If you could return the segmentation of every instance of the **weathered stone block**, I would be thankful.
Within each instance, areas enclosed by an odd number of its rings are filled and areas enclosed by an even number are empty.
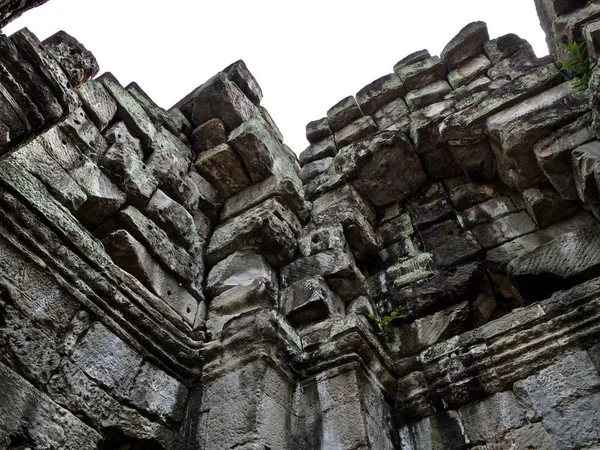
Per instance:
[[[600,229],[597,225],[593,227],[567,233],[546,244],[539,246],[528,254],[514,259],[508,266],[509,275],[521,294],[529,298],[540,299],[546,298],[553,292],[587,280],[600,275]]]
[[[465,428],[466,434],[471,443],[483,443],[487,441],[491,441],[509,431],[520,427],[526,424],[525,411],[515,398],[511,390],[493,395],[482,400],[471,403],[460,408],[459,413]]]
[[[494,272],[502,272],[506,273],[509,263],[514,259],[520,256],[526,255],[541,245],[547,243],[564,234],[570,232],[593,227],[597,225],[595,219],[586,213],[581,213],[565,221],[560,222],[545,229],[523,236],[494,249],[488,251],[485,258],[487,267]]]
[[[103,134],[109,144],[118,144],[129,149],[137,154],[141,160],[145,156],[141,141],[132,135],[123,121],[119,121],[104,130]]]
[[[377,247],[375,235],[371,225],[374,220],[374,211],[351,186],[347,186],[328,192],[314,201],[311,216],[311,226],[316,227],[341,224],[344,229],[351,247],[357,258],[362,259],[375,252]]]
[[[521,236],[535,231],[536,227],[527,212],[521,212],[508,215],[489,224],[482,225],[473,229],[472,231],[478,242],[486,249],[497,246],[504,243],[517,238]]]
[[[273,169],[274,161],[282,151],[280,148],[281,144],[263,125],[258,119],[252,119],[245,122],[230,133],[228,141],[229,145],[233,148],[243,161],[253,183],[261,181],[273,174]]]
[[[126,201],[126,194],[117,188],[99,168],[90,161],[85,159],[84,164],[69,171],[74,180],[80,185],[85,192],[87,197],[86,201],[76,212],[76,217],[85,225],[89,228],[94,228],[112,216]]]
[[[224,123],[219,118],[213,118],[200,125],[192,132],[191,139],[192,148],[197,153],[209,150],[227,142],[227,134]]]
[[[524,47],[530,47],[527,41],[514,34],[507,34],[495,39],[486,41],[483,46],[485,53],[492,63],[496,64],[509,57]]]
[[[330,129],[334,132],[338,132],[351,123],[363,116],[356,101],[353,96],[348,96],[330,108],[327,112],[327,118]]]
[[[585,114],[570,124],[555,131],[534,145],[534,152],[541,170],[545,176],[559,193],[566,200],[574,200],[578,198],[571,162],[571,155],[574,149],[586,143],[595,139],[595,134],[591,124],[591,114]]]
[[[501,218],[509,214],[516,213],[518,210],[511,199],[508,197],[503,196],[491,199],[474,207],[468,209],[462,212],[461,217],[465,228],[470,229],[475,227]]]
[[[148,115],[157,127],[167,123],[167,112],[156,104],[146,92],[135,82],[131,82],[126,87],[126,89],[144,110]]]
[[[158,187],[158,182],[137,154],[132,148],[126,147],[120,144],[116,144],[109,147],[99,161],[99,166],[109,177],[127,196],[127,202],[132,205],[142,210]]]
[[[292,326],[308,325],[325,319],[331,316],[340,315],[344,313],[344,306],[340,299],[331,290],[323,278],[310,278],[303,280],[297,281],[284,290],[281,295],[281,303],[285,316]]]
[[[144,363],[137,375],[130,390],[128,397],[134,405],[150,413],[158,416],[180,422],[183,417],[185,407],[188,395],[188,390],[184,385],[155,366],[149,363]]]
[[[136,240],[126,230],[117,230],[103,239],[106,250],[116,264],[124,270],[133,275],[150,290],[158,296],[191,325],[193,325],[198,306],[196,301],[187,291],[182,288],[180,283],[165,271],[153,258],[143,245]]]
[[[77,108],[59,126],[62,132],[85,154],[95,162],[99,159],[107,148],[108,144],[103,136],[95,125],[90,121],[82,108]]]
[[[445,198],[441,198],[416,207],[412,212],[413,226],[419,230],[423,230],[436,223],[449,218],[454,215],[454,211],[449,201]]]
[[[496,187],[492,185],[488,185],[476,184],[468,182],[449,189],[449,195],[452,202],[457,210],[463,210],[478,203],[482,203],[501,194]]]
[[[497,442],[486,445],[485,450],[506,450],[504,449],[516,450],[520,448],[533,448],[537,450],[555,450],[555,444],[549,436],[542,423],[536,423],[527,425],[518,429],[510,431],[500,439],[494,440]]]
[[[199,173],[205,178],[226,198],[230,197],[250,186],[251,182],[246,170],[239,156],[226,144],[222,144],[212,149],[201,153],[200,152],[194,164]]]
[[[484,22],[472,22],[464,27],[446,46],[442,51],[441,57],[450,71],[460,66],[465,62],[482,53],[483,53],[484,43],[489,40],[489,36],[487,26]]]
[[[339,131],[334,134],[334,137],[338,148],[344,147],[352,143],[360,140],[368,136],[377,131],[377,126],[370,116],[364,116],[349,124]]]
[[[486,123],[492,142],[498,165],[498,172],[501,179],[511,188],[521,190],[534,186],[540,181],[542,175],[533,151],[533,145],[542,138],[547,136],[552,130],[565,125],[584,113],[588,106],[584,98],[574,93],[569,84],[562,84],[489,118]]]
[[[464,429],[457,411],[448,411],[427,418],[412,424],[403,427],[398,430],[402,450],[417,450],[424,447],[434,450],[460,450],[466,447],[467,440],[464,434]]]
[[[98,63],[92,53],[82,44],[76,39],[63,31],[60,31],[43,41],[43,46],[58,62],[66,74],[72,86],[76,88],[80,86],[98,73],[99,69]]]
[[[56,160],[49,155],[41,144],[41,139],[38,138],[9,156],[8,159],[15,161],[37,177],[48,189],[51,194],[64,206],[72,212],[76,211],[84,204],[87,199],[87,195],[83,190],[64,169],[60,166]]]
[[[454,114],[456,110],[455,105],[455,100],[450,99],[430,105],[412,114],[411,113],[410,134],[411,139],[415,146],[417,152],[422,153],[437,147],[443,146],[443,141],[440,135],[440,130],[445,118]]]
[[[488,117],[502,110],[510,107],[523,100],[546,90],[562,79],[555,64],[548,64],[531,71],[515,80],[505,84],[492,92],[480,102],[450,116],[440,125],[441,138],[452,145],[463,145],[481,140],[483,136],[483,124]]]
[[[420,89],[409,92],[405,98],[407,104],[412,112],[430,105],[444,100],[445,96],[451,92],[452,92],[452,88],[446,80],[439,80]]]
[[[270,283],[277,288],[277,275],[265,258],[258,254],[252,251],[238,251],[219,262],[211,269],[208,275],[206,289],[210,296],[216,296],[234,287],[248,285],[259,279],[263,279],[266,283]]]
[[[278,291],[273,284],[259,277],[247,285],[239,285],[228,290],[216,297],[210,302],[208,315],[207,330],[213,339],[219,338],[225,324],[230,320],[246,312],[261,308],[273,308],[277,306],[278,300]]]
[[[72,355],[73,362],[83,370],[88,376],[109,389],[119,387],[120,389],[130,385],[137,373],[142,361],[141,356],[99,322],[95,322],[82,339]]]
[[[192,170],[183,179],[184,186],[190,185],[190,191],[192,191],[194,185],[197,189],[198,195],[198,209],[209,212],[218,210],[223,204],[223,197],[220,192],[215,189],[206,179],[196,172]],[[192,210],[190,202],[184,202],[183,206],[189,211]]]
[[[435,56],[406,65],[394,70],[400,78],[406,90],[411,91],[422,88],[429,84],[446,78],[447,70],[443,61],[439,57]]]
[[[352,183],[356,189],[376,206],[383,206],[403,200],[417,191],[426,182],[426,177],[419,160],[407,139],[403,134],[390,132],[382,132],[372,137],[342,149],[334,161],[333,166],[337,172],[344,174]],[[383,161],[387,161],[384,166]]]
[[[470,311],[469,305],[466,301],[456,305],[452,306],[441,311],[433,315],[422,317],[409,324],[404,324],[390,328],[391,342],[392,348],[390,349],[395,359],[401,357],[414,355],[419,353],[428,347],[447,338],[459,333],[468,326]]]
[[[491,61],[482,55],[478,55],[454,69],[448,74],[448,80],[453,89],[457,89],[487,74],[492,65]]]
[[[77,90],[82,102],[82,106],[86,113],[98,128],[101,131],[105,129],[107,125],[111,122],[117,111],[117,105],[115,101],[105,88],[100,82],[93,80],[89,80]]]
[[[298,240],[299,256],[304,257],[311,256],[318,253],[329,250],[347,250],[349,247],[345,236],[343,227],[338,223],[333,225],[316,228],[314,227],[307,227],[303,229]]]
[[[329,157],[319,160],[313,161],[304,165],[299,175],[304,184],[306,184],[319,175],[326,172],[333,162],[333,157]]]
[[[432,259],[432,255],[428,253],[419,253],[412,257],[398,262],[386,270],[386,277],[390,288],[398,289],[410,284],[423,280],[433,275]]]
[[[487,139],[477,143],[463,146],[450,146],[449,150],[454,160],[462,170],[466,176],[474,180],[482,180],[490,181],[497,178],[497,169],[496,160],[490,143]]]
[[[299,155],[299,159],[302,166],[310,162],[328,157],[333,157],[337,154],[337,149],[335,143],[332,136],[330,136],[325,138],[321,141],[312,144]]]
[[[193,106],[192,117],[192,121],[195,126],[198,126],[213,118],[217,118],[223,121],[229,133],[247,120],[260,117],[260,113],[237,85],[228,79],[227,75],[223,73],[219,73],[209,80],[198,89],[194,93],[192,101]]]
[[[542,65],[546,61],[543,59],[538,59],[532,47],[527,44],[521,49],[509,57],[495,64],[488,72],[488,77],[493,80],[505,78],[513,80]]]
[[[18,436],[25,429],[32,445],[41,448],[62,448],[66,450],[90,450],[97,447],[102,440],[102,436],[68,411],[58,405],[47,396],[3,364],[0,364],[0,377],[3,387],[0,399],[0,416],[4,417],[0,427],[0,435],[3,440],[2,444],[10,445],[10,436]]]
[[[389,295],[378,300],[378,310],[382,313],[388,314],[400,306],[404,306],[409,318],[416,318],[439,311],[448,306],[465,301],[473,302],[479,294],[482,288],[485,275],[482,267],[476,263],[471,263],[443,272],[439,272],[420,283],[416,283],[399,290],[393,291]]]
[[[545,186],[528,189],[522,193],[524,199],[527,206],[527,210],[536,223],[540,228],[544,228],[552,224],[565,219],[577,213],[580,209],[580,205],[578,201],[563,200],[554,188]]]
[[[368,292],[368,287],[365,278],[355,265],[354,259],[351,254],[342,250],[329,250],[311,256],[299,259],[286,266],[281,269],[281,275],[282,287],[287,287],[298,281],[319,276],[324,277],[331,289],[339,295],[344,300],[350,299]]]
[[[457,224],[455,220],[446,220],[431,227],[419,233],[419,236],[423,243],[424,250],[428,252],[443,244],[453,237],[456,236],[462,232],[461,227]]]
[[[405,92],[404,86],[399,78],[396,74],[388,74],[374,81],[359,91],[356,95],[357,102],[361,110],[364,114],[371,115],[380,108],[388,104],[392,101],[402,97]]]
[[[235,216],[240,214],[270,198],[276,199],[284,208],[289,208],[286,219],[296,230],[301,228],[298,218],[305,222],[309,212],[310,204],[304,201],[303,192],[298,189],[297,179],[291,179],[296,176],[294,173],[287,175],[285,173],[272,176],[263,181],[249,187],[227,199],[221,211],[220,217],[221,223]],[[292,218],[295,214],[297,218]]]
[[[530,408],[529,415],[542,419],[542,423],[553,441],[558,448],[574,448],[595,445],[600,439],[600,413],[597,407],[600,395],[596,392],[600,384],[600,378],[586,352],[579,351],[558,360],[555,364],[524,380],[515,383],[514,390],[518,400]]]
[[[411,53],[396,63],[393,68],[394,72],[396,72],[406,66],[412,64],[422,61],[431,57],[429,51],[425,49]]]
[[[189,282],[193,280],[198,272],[198,268],[193,258],[184,250],[176,246],[156,224],[145,216],[136,208],[129,206],[119,212],[116,218],[116,222],[123,225],[132,236],[144,244],[152,254],[158,258],[162,263],[166,267],[174,273],[181,280]]]
[[[600,141],[593,141],[576,148],[572,153],[572,161],[575,184],[579,198],[585,203],[600,203],[600,196],[598,188],[598,180],[600,176],[595,174],[600,173]]]
[[[372,116],[379,130],[384,131],[398,131],[407,132],[409,128],[410,118],[410,112],[404,100],[400,98],[393,101],[376,111]]]
[[[482,248],[470,232],[451,237],[451,238],[443,244],[439,246],[432,252],[433,256],[433,261],[436,266],[440,268],[445,268],[462,263],[475,258],[482,252]]]
[[[326,117],[317,120],[309,122],[306,126],[306,136],[309,143],[313,144],[321,141],[327,138],[332,136],[332,131],[329,126],[328,118]]]
[[[116,101],[118,107],[117,112],[117,117],[124,121],[128,128],[142,143],[146,147],[151,147],[157,131],[150,118],[143,108],[137,102],[120,84],[116,78],[110,73],[106,73],[98,78]]]
[[[59,64],[44,47],[37,37],[26,28],[24,28],[10,35],[10,39],[14,44],[20,54],[26,56],[29,60],[43,76],[54,92],[58,99],[65,113],[71,113],[80,103],[79,99],[73,90],[67,76]]]
[[[446,147],[438,148],[433,147],[426,150],[422,148],[419,150],[420,156],[424,170],[431,180],[442,180],[459,176],[462,174],[461,168],[456,163],[451,152]]]
[[[154,193],[143,212],[163,230],[164,230],[173,242],[183,247],[188,248],[195,242],[197,232],[192,215],[182,206],[167,196],[164,192],[159,189]]]
[[[223,70],[224,73],[227,74],[228,78],[236,84],[251,102],[258,106],[262,100],[263,94],[261,89],[258,83],[247,67],[243,60],[238,60]]]
[[[296,250],[296,239],[294,233],[286,221],[280,218],[275,213],[278,203],[274,200],[270,200],[249,210],[217,227],[212,236],[206,255],[208,263],[213,265],[236,251],[247,250],[255,250],[262,254],[272,265],[279,266],[285,264],[292,260]]]

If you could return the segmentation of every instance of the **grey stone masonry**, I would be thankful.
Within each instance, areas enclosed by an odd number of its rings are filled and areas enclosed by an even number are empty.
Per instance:
[[[42,43],[26,29],[0,40],[0,450],[519,450],[600,449],[600,68],[594,68],[586,92],[575,89],[569,72],[559,70],[566,42],[585,40],[591,58],[600,50],[600,11],[597,1],[534,0],[553,55],[539,59],[528,42],[513,34],[490,38],[486,23],[474,21],[462,28],[437,57],[422,49],[403,58],[389,71],[322,113],[306,126],[307,148],[296,157],[266,108],[268,100],[244,60],[236,61],[196,88],[168,111],[157,105],[136,82],[123,86],[110,72],[93,79],[100,65],[84,45],[62,31]],[[36,2],[5,2],[0,8],[1,24]]]

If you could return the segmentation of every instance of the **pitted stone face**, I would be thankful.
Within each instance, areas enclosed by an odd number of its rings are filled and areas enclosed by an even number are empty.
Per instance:
[[[243,61],[235,61],[165,112],[135,83],[123,87],[109,72],[92,81],[98,63],[80,42],[60,32],[42,44],[26,30],[0,39],[0,249],[0,387],[0,448],[274,450],[379,450],[563,448],[593,448],[600,445],[598,403],[600,378],[599,143],[596,136],[600,69],[591,77],[591,108],[586,96],[573,90],[550,58],[537,58],[528,43],[514,34],[490,40],[486,24],[478,21],[465,26],[437,57],[424,49],[405,57],[388,73],[344,99],[305,127],[309,147],[296,158],[262,102],[262,90]],[[583,36],[594,51],[598,14],[596,2],[540,1],[555,37]]]

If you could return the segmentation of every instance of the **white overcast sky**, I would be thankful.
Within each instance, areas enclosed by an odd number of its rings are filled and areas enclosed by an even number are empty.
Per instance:
[[[28,12],[4,28],[6,35],[26,26],[42,40],[61,29],[76,37],[94,53],[103,72],[110,71],[125,85],[134,80],[162,107],[168,108],[196,87],[234,61],[243,59],[262,87],[264,94],[263,102],[284,134],[286,143],[298,154],[307,146],[304,134],[306,123],[324,116],[328,108],[346,96],[354,94],[368,83],[390,72],[397,61],[413,51],[427,48],[432,55],[439,54],[447,42],[467,23],[478,20],[487,22],[491,38],[512,32],[530,41],[539,57],[548,52],[532,0],[301,0],[229,0],[223,1],[185,0],[51,0],[42,6]]]

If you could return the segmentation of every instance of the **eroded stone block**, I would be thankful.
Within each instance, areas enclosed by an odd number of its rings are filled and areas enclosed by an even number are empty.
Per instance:
[[[548,136],[534,145],[534,152],[539,165],[544,175],[565,200],[574,200],[578,198],[571,162],[571,155],[574,149],[586,143],[595,139],[595,134],[591,124],[591,114],[585,114],[573,122],[553,132]]]
[[[208,275],[206,288],[208,293],[212,296],[217,296],[226,291],[237,286],[243,286],[248,285],[258,279],[262,279],[276,287],[277,287],[277,275],[265,258],[258,254],[252,251],[238,251],[219,262],[211,269]]]
[[[89,80],[78,89],[78,93],[81,99],[84,110],[100,131],[104,130],[111,121],[115,115],[117,110],[117,105],[115,101],[105,88],[100,82],[93,80]]]
[[[201,153],[200,152],[194,164],[199,173],[205,178],[227,199],[251,185],[250,178],[239,156],[226,144],[222,144],[212,149]]]
[[[389,74],[379,78],[363,88],[356,95],[356,99],[359,106],[363,113],[367,115],[371,115],[380,108],[388,104],[392,101],[402,97],[405,92],[404,86],[396,74]]]
[[[213,118],[200,125],[192,132],[191,139],[192,147],[197,154],[203,151],[209,150],[227,142],[227,134],[224,123],[219,118]]]
[[[251,102],[258,106],[262,100],[263,94],[261,89],[258,83],[247,67],[243,60],[239,60],[222,70],[229,78],[232,81],[237,85]]]
[[[330,108],[327,112],[327,117],[329,126],[333,132],[338,132],[351,123],[363,116],[356,101],[353,96],[348,96]]]
[[[277,207],[275,200],[270,200],[249,210],[217,227],[212,236],[206,255],[207,261],[212,265],[237,251],[254,249],[261,254],[273,265],[280,266],[292,260],[296,250],[296,239],[294,233],[287,222],[274,213]]]
[[[73,362],[78,366],[90,377],[108,388],[128,386],[133,380],[142,362],[142,357],[129,346],[99,322],[95,322],[76,348],[72,356]]]
[[[281,302],[284,314],[292,326],[308,325],[335,315],[341,315],[344,311],[344,307],[339,298],[331,290],[323,278],[310,278],[293,283],[281,293]]]
[[[256,118],[260,117],[260,113],[257,109],[236,84],[229,80],[225,73],[219,73],[209,80],[194,92],[192,102],[193,106],[192,117],[192,121],[195,126],[198,126],[213,118],[221,119],[229,132],[240,126],[244,122],[252,118]]]
[[[482,53],[483,53],[484,43],[489,40],[489,36],[487,26],[484,22],[472,22],[464,27],[446,46],[442,51],[441,57],[450,71],[460,66],[465,62]]]
[[[439,57],[435,56],[394,69],[397,75],[398,75],[407,91],[413,91],[424,87],[434,82],[445,79],[447,75],[447,70],[443,61]]]

